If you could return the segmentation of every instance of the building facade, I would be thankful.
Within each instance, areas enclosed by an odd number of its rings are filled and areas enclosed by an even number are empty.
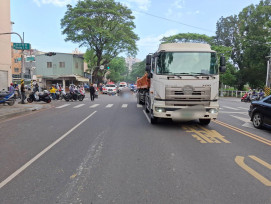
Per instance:
[[[0,90],[4,90],[2,89],[8,90],[8,86],[12,81],[11,58],[11,38],[10,34],[6,34],[4,35],[0,35],[0,48],[1,46],[0,53]],[[0,3],[0,33],[7,33],[11,32],[10,10],[10,0],[1,0]]]
[[[36,68],[34,71],[35,76],[37,77],[37,81],[41,83],[41,88],[49,89],[53,85],[58,83],[67,90],[70,84],[80,85],[79,84],[89,83],[89,79],[84,77],[84,61],[82,55],[62,53],[57,53],[51,56],[47,56],[46,54],[36,55],[35,60],[36,58]]]
[[[141,62],[141,60],[133,57],[128,57],[124,60],[126,61],[126,65],[128,68],[129,72],[133,71],[132,70],[132,65],[138,62]]]

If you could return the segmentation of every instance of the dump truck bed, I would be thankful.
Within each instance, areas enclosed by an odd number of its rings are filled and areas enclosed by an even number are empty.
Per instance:
[[[150,86],[150,79],[148,78],[148,74],[146,73],[142,76],[144,77],[139,78],[137,81],[137,89],[148,89]]]

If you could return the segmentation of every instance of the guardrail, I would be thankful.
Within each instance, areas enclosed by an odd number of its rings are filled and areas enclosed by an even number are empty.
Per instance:
[[[231,91],[223,90],[222,93],[223,93],[221,96],[221,90],[219,90],[219,96],[222,97],[220,96],[225,97],[233,97],[240,98],[248,91],[241,91],[235,90]]]

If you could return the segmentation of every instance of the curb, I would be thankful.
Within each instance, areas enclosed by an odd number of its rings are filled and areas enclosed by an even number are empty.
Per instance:
[[[17,116],[23,115],[27,113],[29,113],[35,111],[43,110],[52,108],[53,107],[52,105],[48,106],[38,105],[39,106],[28,107],[30,108],[21,109],[15,112],[8,113],[6,114],[0,115],[0,121],[1,121]]]

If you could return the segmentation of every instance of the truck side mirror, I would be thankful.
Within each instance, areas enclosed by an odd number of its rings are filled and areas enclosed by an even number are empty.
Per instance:
[[[146,65],[151,65],[151,55],[147,55],[146,60]]]
[[[151,70],[151,65],[146,65],[145,71],[149,73]]]

